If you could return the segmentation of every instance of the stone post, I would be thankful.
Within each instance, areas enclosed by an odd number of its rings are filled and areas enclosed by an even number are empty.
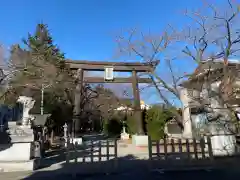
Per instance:
[[[64,145],[66,149],[68,145],[68,127],[66,123],[65,123],[63,127],[64,129],[64,136],[65,144]]]
[[[32,129],[27,126],[19,126],[14,122],[8,122],[8,129],[7,134],[9,141],[9,142],[0,143],[0,162],[1,168],[5,171],[30,171],[34,170],[39,167],[40,163],[41,155],[41,145],[39,141],[34,141],[34,134],[33,129]]]
[[[69,163],[70,156],[69,151],[69,147],[70,149],[69,144],[70,144],[69,140],[68,131],[68,126],[66,122],[63,127],[64,129],[64,137],[65,143],[64,144],[66,151],[66,163]]]

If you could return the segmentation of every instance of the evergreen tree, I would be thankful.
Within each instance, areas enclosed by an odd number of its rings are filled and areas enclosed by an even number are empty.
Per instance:
[[[35,87],[43,84],[52,86],[60,80],[61,74],[64,69],[64,54],[60,52],[59,48],[55,45],[54,46],[52,38],[50,35],[46,25],[42,24],[38,24],[34,35],[29,34],[27,39],[23,40],[24,43],[27,47],[31,60],[30,64],[31,63],[35,68],[34,67],[34,72],[30,78],[37,79],[37,83],[35,83]]]
[[[52,105],[56,104],[56,101],[67,101],[70,105],[72,102],[72,96],[71,94],[74,87],[74,80],[72,76],[71,72],[65,64],[65,59],[64,54],[59,50],[58,46],[54,44],[53,39],[50,34],[47,25],[41,24],[37,24],[36,30],[34,34],[28,34],[27,38],[23,40],[25,47],[26,48],[22,48],[18,45],[12,46],[11,57],[15,66],[21,67],[25,70],[17,72],[10,82],[11,86],[19,93],[16,94],[21,95],[34,96],[40,101],[41,89],[45,86],[45,94],[47,98],[44,98],[44,104],[52,104]],[[40,102],[37,102],[35,108],[36,108],[35,112],[38,110],[40,113]]]

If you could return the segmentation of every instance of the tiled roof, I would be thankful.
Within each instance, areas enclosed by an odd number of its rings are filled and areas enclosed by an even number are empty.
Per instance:
[[[179,86],[184,86],[185,84],[195,80],[197,78],[203,77],[210,71],[214,72],[215,71],[222,69],[223,69],[223,59],[218,59],[216,60],[212,60],[202,61],[195,70],[191,77],[186,81],[185,81]],[[240,60],[229,60],[228,63],[228,67],[234,69],[239,69],[240,71]]]

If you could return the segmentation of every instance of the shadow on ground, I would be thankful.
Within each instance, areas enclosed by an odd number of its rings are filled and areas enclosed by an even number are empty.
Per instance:
[[[135,152],[119,158],[117,143],[117,139],[107,139],[98,135],[96,136],[86,136],[84,145],[78,146],[73,146],[67,153],[64,151],[53,151],[49,153],[42,164],[42,169],[36,171],[21,179],[39,179],[48,178],[61,180],[62,179],[110,179],[137,178],[138,180],[145,179],[165,179],[170,180],[186,178],[194,178],[194,180],[209,180],[216,179],[220,180],[233,179],[239,179],[240,173],[238,170],[240,163],[240,157],[225,157],[210,159],[171,159],[163,160],[158,157],[151,160],[141,160],[134,156]],[[47,170],[43,168],[59,163],[56,169],[52,168]]]
[[[5,132],[0,132],[0,143],[1,147],[0,145],[0,151],[3,151],[11,147],[12,145],[11,141],[11,137],[9,136],[8,132],[4,131]]]
[[[240,176],[240,172],[238,168],[240,164],[240,157],[229,157],[209,159],[187,159],[180,159],[180,160],[168,158],[167,160],[164,160],[159,157],[149,160],[141,160],[134,156],[135,151],[125,156],[119,157],[116,139],[104,139],[101,137],[87,136],[84,145],[78,146],[74,146],[66,151],[64,150],[58,150],[49,152],[42,163],[41,169],[37,170],[33,172],[25,173],[25,175],[17,176],[12,175],[12,179],[23,179],[28,180],[43,179],[45,178],[62,180],[73,179],[94,179],[98,180],[105,179],[132,179],[134,178],[138,180],[145,179],[153,179],[172,180],[186,178],[194,178],[194,180],[211,180],[216,179],[221,180],[232,179],[237,180]],[[55,167],[50,166],[58,164]],[[9,180],[7,177],[3,179]]]
[[[166,162],[143,160],[138,160],[135,156],[130,155],[123,157],[119,158],[115,158],[107,161],[89,162],[79,162],[65,163],[61,164],[61,168],[56,170],[46,171],[37,171],[22,179],[29,180],[48,178],[61,180],[62,179],[99,179],[97,180],[106,179],[110,179],[137,178],[138,180],[145,179],[161,179],[172,180],[186,178],[194,178],[194,180],[208,180],[216,179],[220,180],[233,179],[239,179],[240,172],[231,167],[236,166],[236,165],[231,164],[229,160],[221,160],[222,162],[218,161],[219,164],[213,163],[210,166],[209,162],[204,161],[200,162],[198,159],[198,163],[194,162],[189,163],[185,162],[178,161],[174,162]],[[235,159],[235,163],[237,162]]]

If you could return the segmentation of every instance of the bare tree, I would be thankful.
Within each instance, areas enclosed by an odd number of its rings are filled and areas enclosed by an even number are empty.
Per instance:
[[[182,120],[181,116],[178,111],[176,111],[170,99],[166,96],[166,92],[180,100],[180,95],[178,90],[177,85],[180,79],[175,76],[172,70],[170,61],[160,57],[164,55],[164,54],[168,48],[176,38],[173,31],[165,31],[159,35],[150,35],[152,34],[145,35],[144,33],[140,33],[140,37],[136,30],[130,30],[127,37],[123,36],[117,36],[117,40],[119,51],[122,55],[136,56],[142,61],[146,62],[154,66],[154,62],[158,60],[160,61],[160,64],[167,62],[167,65],[170,69],[172,80],[172,84],[166,80],[162,78],[162,77],[158,70],[154,71],[153,70],[144,75],[148,76],[152,79],[153,83],[150,87],[152,86],[156,88],[157,92],[162,100],[168,107],[172,107],[173,112],[179,125],[183,128],[182,124]]]
[[[3,93],[3,91],[4,91],[6,87],[5,88],[6,82],[5,84],[6,76],[5,72],[6,70],[6,63],[5,50],[3,46],[1,44],[0,46],[0,79],[1,89],[1,93]]]
[[[238,54],[240,38],[238,28],[236,27],[236,23],[239,19],[239,5],[226,0],[226,5],[223,10],[215,5],[205,2],[204,12],[198,11],[190,12],[186,11],[185,15],[190,18],[198,26],[195,28],[189,28],[185,33],[185,39],[189,43],[182,52],[193,60],[199,66],[189,79],[192,83],[192,88],[200,92],[206,92],[202,97],[190,97],[197,101],[204,110],[206,112],[210,114],[208,121],[222,120],[225,119],[227,124],[232,117],[231,116],[233,113],[237,119],[236,110],[237,106],[239,106],[239,102],[236,102],[237,94],[239,91],[239,60],[231,61],[232,58]],[[228,130],[234,133],[234,128]],[[205,12],[212,12],[209,15]]]
[[[239,76],[238,68],[230,66],[229,58],[238,52],[239,37],[238,32],[234,25],[239,13],[239,9],[238,6],[233,4],[229,1],[227,1],[229,9],[225,7],[224,14],[222,10],[218,11],[213,5],[206,3],[205,10],[202,15],[199,11],[195,12],[191,12],[186,11],[185,15],[193,20],[193,23],[185,30],[180,32],[171,26],[165,31],[159,35],[139,33],[135,30],[129,31],[128,36],[117,36],[117,42],[119,49],[119,53],[123,55],[136,56],[141,60],[151,64],[156,60],[160,60],[160,66],[168,67],[169,77],[164,79],[160,71],[161,67],[157,68],[155,72],[151,70],[148,74],[152,79],[153,85],[156,89],[160,97],[168,107],[173,107],[171,100],[174,98],[181,102],[181,90],[179,86],[184,80],[196,78],[197,83],[202,85],[205,81],[204,87],[200,85],[199,87],[203,88],[202,90],[198,89],[200,91],[209,87],[212,82],[217,80],[216,78],[221,79],[220,87],[218,92],[214,91],[220,104],[225,111],[216,111],[206,102],[207,98],[198,98],[196,99],[206,112],[207,111],[212,113],[215,115],[210,119],[215,120],[233,108],[225,101],[236,92],[233,87],[234,83]],[[187,55],[189,63],[199,67],[198,70],[202,68],[204,64],[208,64],[208,66],[202,69],[205,72],[186,73],[180,72],[176,72],[176,60],[180,64],[179,60],[182,55]],[[187,45],[183,49],[171,56],[169,56],[169,49],[177,47],[173,46],[180,42]],[[180,113],[174,108],[172,108],[176,119],[179,125],[183,128],[182,113]],[[217,77],[212,76],[216,71],[212,69],[222,69],[222,73],[218,73]],[[213,14],[207,14],[206,7],[210,9]],[[223,62],[215,62],[218,58],[223,58]],[[207,59],[211,59],[211,63],[206,63]],[[218,64],[218,68],[211,66],[214,64]],[[204,80],[202,81],[199,75],[200,73]]]

